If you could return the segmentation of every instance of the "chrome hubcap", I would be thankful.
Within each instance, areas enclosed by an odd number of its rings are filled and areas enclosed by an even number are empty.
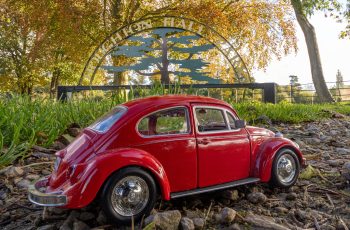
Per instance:
[[[279,179],[282,183],[288,184],[289,183],[293,180],[296,173],[296,164],[294,159],[291,155],[287,154],[285,154],[280,157],[277,163],[277,172]]]
[[[145,180],[137,176],[128,176],[118,181],[118,182],[113,189],[112,195],[111,199],[114,210],[119,214],[123,216],[131,216],[136,215],[142,211],[145,207],[149,199],[149,189],[147,184]]]

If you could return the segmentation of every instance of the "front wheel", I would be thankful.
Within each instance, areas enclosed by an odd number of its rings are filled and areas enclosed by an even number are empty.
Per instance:
[[[135,167],[123,169],[113,175],[105,184],[101,194],[101,205],[104,212],[111,221],[123,224],[130,224],[133,218],[135,222],[139,221],[144,216],[148,215],[153,208],[157,197],[156,185],[151,175],[139,168]]]
[[[281,149],[276,155],[273,162],[271,174],[270,185],[273,187],[289,188],[295,184],[298,178],[300,170],[300,163],[297,156],[293,150],[289,149]]]

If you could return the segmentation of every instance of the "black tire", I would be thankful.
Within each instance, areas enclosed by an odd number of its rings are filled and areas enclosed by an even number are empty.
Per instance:
[[[269,183],[271,187],[288,188],[294,185],[296,182],[299,176],[300,170],[300,163],[298,157],[294,151],[293,150],[286,148],[282,148],[284,149],[279,150],[274,158],[272,167],[271,172],[271,178]],[[287,181],[283,181],[278,175],[278,164],[279,160],[283,157],[285,160],[286,156],[289,160],[294,160],[295,168],[295,173],[293,177],[289,180]]]
[[[140,168],[136,167],[129,167],[120,170],[112,175],[107,181],[104,186],[102,190],[100,200],[101,198],[101,206],[109,221],[115,223],[126,225],[131,225],[132,217],[136,223],[141,220],[143,216],[148,216],[155,204],[157,197],[157,187],[155,182],[151,175],[145,171]],[[141,211],[134,215],[133,216],[123,215],[117,212],[112,203],[112,193],[115,186],[122,180],[131,176],[133,176],[141,178],[145,181],[148,187],[149,193],[149,197],[147,201],[147,204],[143,207]]]

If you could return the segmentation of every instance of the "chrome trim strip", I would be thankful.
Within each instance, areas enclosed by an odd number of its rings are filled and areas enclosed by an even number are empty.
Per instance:
[[[168,139],[152,140],[148,141],[148,142],[136,145],[132,145],[133,147],[137,147],[151,144],[162,143],[168,142],[181,141],[196,141],[196,138],[194,137],[178,137],[180,138],[172,139]]]
[[[48,180],[47,178],[42,178],[33,184],[29,185],[28,190],[28,197],[29,201],[36,205],[48,207],[63,206],[67,204],[67,195],[48,193],[44,193],[39,191],[40,188],[46,187]]]
[[[222,184],[201,188],[191,190],[180,192],[171,193],[170,197],[172,198],[170,199],[178,198],[186,196],[198,194],[208,192],[225,189],[229,188],[246,184],[255,183],[260,181],[260,179],[258,178],[247,178],[245,179],[239,180]]]

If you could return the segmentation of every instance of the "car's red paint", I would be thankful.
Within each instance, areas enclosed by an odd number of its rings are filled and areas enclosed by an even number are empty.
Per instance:
[[[66,208],[80,208],[86,206],[94,199],[105,182],[112,174],[125,167],[134,166],[140,167],[149,172],[154,178],[158,185],[163,199],[169,200],[171,193],[200,188],[255,176],[265,182],[270,179],[271,167],[275,153],[280,149],[284,147],[292,148],[298,155],[302,164],[302,154],[296,145],[288,139],[275,137],[274,133],[268,130],[251,126],[237,130],[231,130],[226,132],[206,133],[200,133],[196,130],[193,106],[214,106],[228,111],[238,118],[236,113],[229,104],[213,98],[190,96],[163,96],[161,97],[152,97],[131,101],[123,104],[127,109],[126,113],[106,132],[102,133],[86,128],[80,136],[64,150],[59,151],[56,155],[62,159],[58,169],[49,177],[47,192],[61,192],[67,196],[68,200]],[[145,137],[137,132],[137,123],[144,117],[153,112],[172,107],[185,107],[188,111],[190,129],[189,133]]]
[[[256,152],[255,157],[255,166],[253,170],[253,176],[259,178],[263,182],[267,182],[270,180],[272,163],[275,155],[280,149],[285,148],[289,148],[293,150],[297,155],[299,157],[300,165],[304,165],[303,157],[301,152],[294,142],[288,139],[284,138],[269,138],[262,142]]]

